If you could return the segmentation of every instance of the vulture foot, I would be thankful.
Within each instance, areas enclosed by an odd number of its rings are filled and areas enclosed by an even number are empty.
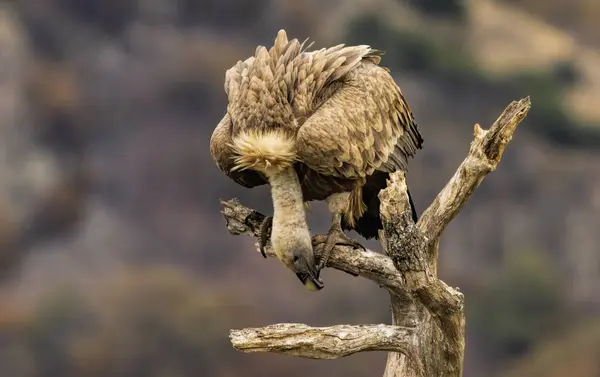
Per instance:
[[[259,248],[261,253],[264,258],[267,258],[265,250],[267,244],[270,238],[271,234],[273,220],[273,216],[268,216],[264,218],[264,219],[260,227],[260,231]]]
[[[356,249],[366,250],[362,244],[355,240],[349,237],[342,231],[340,226],[336,226],[336,224],[331,227],[324,240],[325,244],[324,248],[317,267],[317,271],[321,271],[326,265],[333,249],[337,245],[343,245],[350,246]],[[316,236],[314,241],[320,243],[319,241],[323,242],[323,236]]]

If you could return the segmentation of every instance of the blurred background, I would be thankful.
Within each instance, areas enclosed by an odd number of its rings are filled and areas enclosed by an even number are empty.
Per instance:
[[[228,235],[217,199],[239,197],[242,203],[271,214],[269,187],[243,189],[217,170],[208,152],[210,134],[225,112],[224,71],[252,54],[259,43],[270,47],[278,30],[285,27],[290,38],[313,39],[315,49],[340,43],[369,45],[388,51],[381,64],[390,68],[413,109],[426,143],[411,164],[408,179],[419,213],[427,207],[467,153],[475,122],[487,129],[509,102],[530,95],[533,105],[495,172],[489,175],[445,232],[441,243],[439,271],[443,280],[465,293],[467,317],[465,376],[600,376],[600,3],[595,0],[303,0],[3,0],[0,11],[0,375],[8,377],[96,377],[365,376],[381,376],[387,356],[383,353],[360,354],[336,361],[315,361],[275,355],[243,354],[230,347],[228,329],[282,322],[301,322],[313,325],[390,323],[388,294],[371,282],[331,270],[324,271],[325,289],[317,294],[308,291],[275,259],[264,260],[255,250],[253,239]],[[312,232],[326,232],[330,219],[323,204],[314,205],[309,219]],[[376,242],[364,244],[380,251]]]

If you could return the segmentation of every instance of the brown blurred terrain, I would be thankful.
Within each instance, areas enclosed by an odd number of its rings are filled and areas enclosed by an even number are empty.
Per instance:
[[[253,53],[258,44],[270,46],[279,28],[302,40],[310,36],[317,48],[339,43],[363,43],[387,51],[382,62],[394,75],[410,103],[426,143],[411,163],[408,179],[419,213],[425,209],[467,153],[475,122],[487,128],[510,101],[531,95],[532,110],[512,141],[497,171],[488,177],[444,234],[440,254],[440,274],[448,284],[459,287],[466,295],[468,340],[464,376],[563,376],[569,371],[581,377],[600,374],[600,231],[600,8],[595,0],[471,0],[464,2],[449,0],[304,0],[13,0],[0,3],[0,285],[0,375],[10,377],[180,377],[381,375],[386,355],[382,353],[361,354],[334,361],[314,361],[274,355],[242,354],[230,348],[228,329],[280,322],[301,322],[316,325],[390,322],[387,294],[373,283],[331,270],[325,271],[326,288],[318,293],[307,292],[276,260],[264,260],[254,249],[252,239],[229,236],[220,213],[219,198],[239,197],[243,204],[271,213],[269,188],[242,189],[217,170],[207,148],[212,131],[225,112],[226,100],[223,88],[225,70]],[[330,219],[319,203],[308,217],[313,233],[326,230]],[[379,251],[375,241],[366,244]]]

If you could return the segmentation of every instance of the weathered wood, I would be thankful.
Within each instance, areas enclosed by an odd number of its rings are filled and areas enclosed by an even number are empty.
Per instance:
[[[246,352],[270,352],[297,356],[315,359],[334,359],[351,355],[358,352],[375,351],[394,351],[409,354],[414,347],[416,340],[415,333],[415,327],[392,326],[383,324],[375,325],[340,325],[328,327],[312,327],[302,324],[276,324],[260,328],[250,328],[239,330],[232,330],[230,334],[231,342],[236,349]],[[414,362],[419,361],[413,357]]]
[[[469,153],[460,165],[454,175],[440,192],[429,207],[424,211],[417,225],[423,234],[427,235],[431,242],[429,252],[429,258],[434,271],[437,269],[437,243],[441,234],[450,221],[455,217],[471,195],[488,173],[494,170],[499,162],[506,146],[511,139],[517,127],[527,114],[531,106],[530,98],[526,97],[518,101],[512,101],[488,130],[484,130],[476,123],[474,127],[474,139],[471,143]]]
[[[419,340],[412,351],[416,354],[418,362],[407,363],[406,355],[390,353],[384,376],[460,376],[462,372],[462,361],[464,353],[464,326],[463,295],[437,278],[428,260],[429,240],[420,230],[412,220],[404,172],[391,173],[386,189],[382,190],[379,195],[382,204],[380,215],[383,223],[382,242],[385,251],[391,258],[404,283],[404,289],[412,294],[410,301],[392,294],[391,299],[394,326],[403,326],[410,322],[416,324],[416,333]],[[414,369],[414,365],[421,365],[421,370]]]

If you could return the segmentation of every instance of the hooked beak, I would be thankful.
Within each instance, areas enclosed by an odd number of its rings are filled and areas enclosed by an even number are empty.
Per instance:
[[[317,291],[321,290],[324,286],[323,281],[319,278],[319,274],[316,270],[311,268],[307,268],[308,273],[298,273],[296,274],[299,279],[308,290],[313,291]]]

